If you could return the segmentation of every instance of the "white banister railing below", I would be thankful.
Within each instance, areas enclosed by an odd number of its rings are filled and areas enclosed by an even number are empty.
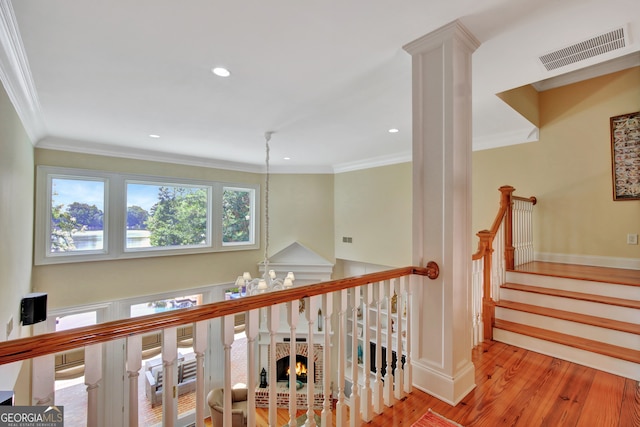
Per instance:
[[[0,343],[0,364],[35,358],[33,374],[41,392],[33,394],[37,404],[54,404],[41,378],[49,378],[53,386],[54,353],[85,347],[84,372],[88,398],[86,426],[102,426],[100,397],[115,392],[110,389],[98,394],[105,381],[102,355],[106,343],[122,339],[122,387],[129,391],[121,423],[131,426],[141,425],[139,418],[139,373],[142,369],[142,338],[144,334],[161,331],[161,364],[162,426],[192,424],[201,427],[209,413],[206,395],[212,389],[221,387],[225,390],[222,405],[224,427],[232,426],[232,350],[235,345],[245,345],[244,340],[237,342],[235,334],[235,314],[244,313],[247,363],[247,423],[252,426],[260,424],[255,409],[260,394],[268,392],[268,424],[278,426],[277,408],[288,408],[288,421],[295,424],[301,408],[306,410],[306,426],[315,426],[318,411],[323,426],[333,425],[335,403],[335,426],[358,426],[372,419],[412,390],[411,365],[411,288],[408,275],[435,277],[431,268],[408,267],[357,277],[279,291],[245,298],[52,333]],[[189,324],[193,331],[193,357],[189,360],[195,360],[195,392],[196,408],[185,415],[178,413],[177,403],[185,356],[178,354],[177,330]],[[277,363],[286,341],[290,370],[288,388],[278,384]],[[302,351],[307,353],[307,385],[297,391],[296,356]],[[256,385],[262,368],[268,371],[268,387]],[[211,351],[215,356],[209,362],[224,372],[216,372],[204,362]],[[285,405],[280,399],[288,397]]]
[[[514,197],[513,204],[513,235],[514,257],[514,266],[518,266],[534,260],[533,235],[533,207],[536,202],[536,198],[528,199],[518,198]]]

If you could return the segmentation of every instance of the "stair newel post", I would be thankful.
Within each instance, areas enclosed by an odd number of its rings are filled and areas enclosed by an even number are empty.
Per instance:
[[[495,317],[495,302],[492,297],[492,287],[491,283],[492,271],[492,263],[493,251],[492,242],[494,237],[493,233],[487,230],[483,230],[477,233],[480,240],[480,245],[484,248],[483,263],[483,277],[482,300],[482,324],[484,340],[491,340],[493,337],[492,331]]]
[[[85,384],[87,387],[88,400],[87,409],[87,427],[98,427],[98,409],[99,405],[98,396],[98,391],[99,383],[102,379],[102,344],[93,344],[85,347]]]
[[[163,416],[163,425],[171,427],[175,425],[177,418],[177,398],[176,394],[177,374],[177,327],[163,328],[162,335],[162,350],[163,372],[162,404]]]
[[[315,363],[317,359],[315,353],[314,335],[316,330],[317,315],[321,300],[321,296],[312,296],[306,299],[306,308],[305,313],[308,324],[307,363],[307,419],[305,423],[305,427],[316,427],[314,408],[315,404]]]
[[[347,409],[345,401],[346,348],[346,318],[345,314],[347,309],[348,301],[348,290],[344,289],[339,291],[339,295],[340,304],[338,312],[338,400],[336,406],[336,424],[338,427],[342,427],[346,425],[346,415]]]
[[[323,409],[321,415],[321,425],[326,426],[331,425],[332,420],[331,401],[332,397],[331,382],[331,329],[331,319],[333,312],[333,299],[334,293],[322,295],[323,305],[323,319],[324,323],[323,328],[324,334],[323,357],[323,384],[324,396]]]
[[[204,427],[204,418],[208,416],[205,412],[205,382],[204,363],[205,353],[207,349],[208,337],[208,329],[209,321],[199,321],[194,323],[193,324],[193,349],[196,361],[196,406],[195,410],[196,418],[196,427]]]
[[[300,301],[296,299],[287,303],[287,320],[289,325],[290,331],[289,362],[290,362],[289,371],[289,425],[296,425],[297,399],[297,380],[296,365],[297,347],[296,332],[299,319],[299,307]]]
[[[362,391],[361,404],[363,421],[367,422],[371,421],[374,415],[371,383],[370,378],[371,357],[370,342],[371,328],[370,323],[371,315],[370,310],[373,299],[373,284],[363,286],[363,303],[362,314],[363,318],[362,327],[363,372],[363,377],[364,383]]]
[[[273,427],[277,426],[277,382],[276,363],[277,359],[276,348],[276,337],[280,321],[280,316],[279,305],[275,304],[265,309],[267,312],[267,325],[270,337],[268,378],[269,396],[269,426]]]
[[[515,188],[511,186],[502,186],[499,190],[501,193],[501,198],[500,205],[505,211],[504,222],[505,226],[504,230],[505,234],[505,261],[507,269],[514,269],[514,253],[515,249],[513,245],[513,209],[512,194],[515,190]]]
[[[232,427],[232,418],[231,367],[231,350],[234,339],[235,327],[235,315],[228,315],[223,317],[222,322],[222,337],[224,352],[224,398],[223,421],[223,427]]]
[[[357,349],[359,344],[358,329],[358,311],[361,310],[360,303],[360,287],[351,288],[351,308],[352,314],[351,347],[352,351],[351,356],[352,380],[353,384],[350,399],[350,423],[351,427],[355,427],[361,425],[359,382],[359,353]]]
[[[126,366],[129,383],[129,419],[128,423],[129,427],[137,427],[139,415],[138,400],[139,393],[138,386],[139,381],[138,380],[139,374],[142,364],[142,335],[138,334],[127,337],[127,359]]]
[[[260,309],[255,309],[246,312],[245,317],[245,334],[247,338],[247,386],[248,390],[247,409],[247,425],[256,425],[256,411],[255,400],[257,375],[256,348],[255,343],[259,329],[259,325]]]

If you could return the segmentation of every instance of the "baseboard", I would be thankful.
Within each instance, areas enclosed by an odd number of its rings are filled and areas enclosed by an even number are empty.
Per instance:
[[[420,390],[445,402],[453,406],[457,405],[464,397],[476,387],[475,380],[475,367],[470,361],[454,378],[421,363],[413,361],[413,386]]]
[[[552,253],[546,253],[536,252],[533,257],[537,261],[541,261],[594,266],[614,268],[618,268],[640,270],[640,258],[622,258],[601,256],[583,255]]]

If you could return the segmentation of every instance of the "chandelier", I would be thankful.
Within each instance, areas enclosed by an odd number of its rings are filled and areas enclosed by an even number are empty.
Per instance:
[[[265,233],[264,266],[264,275],[260,278],[252,278],[249,272],[244,272],[242,276],[238,276],[236,280],[236,286],[239,290],[241,296],[251,295],[255,295],[267,292],[291,288],[295,279],[293,272],[289,272],[284,279],[278,279],[274,270],[269,268],[269,260],[268,256],[269,242],[269,192],[270,174],[269,153],[270,149],[269,144],[273,132],[265,132],[266,169],[265,182]]]

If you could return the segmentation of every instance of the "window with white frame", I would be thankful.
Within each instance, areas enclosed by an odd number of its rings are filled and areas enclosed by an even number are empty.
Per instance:
[[[256,185],[145,176],[43,166],[39,166],[37,172],[36,211],[36,264],[44,264],[122,258],[247,249],[256,249],[260,246],[257,240],[259,223],[256,219],[259,189]]]

